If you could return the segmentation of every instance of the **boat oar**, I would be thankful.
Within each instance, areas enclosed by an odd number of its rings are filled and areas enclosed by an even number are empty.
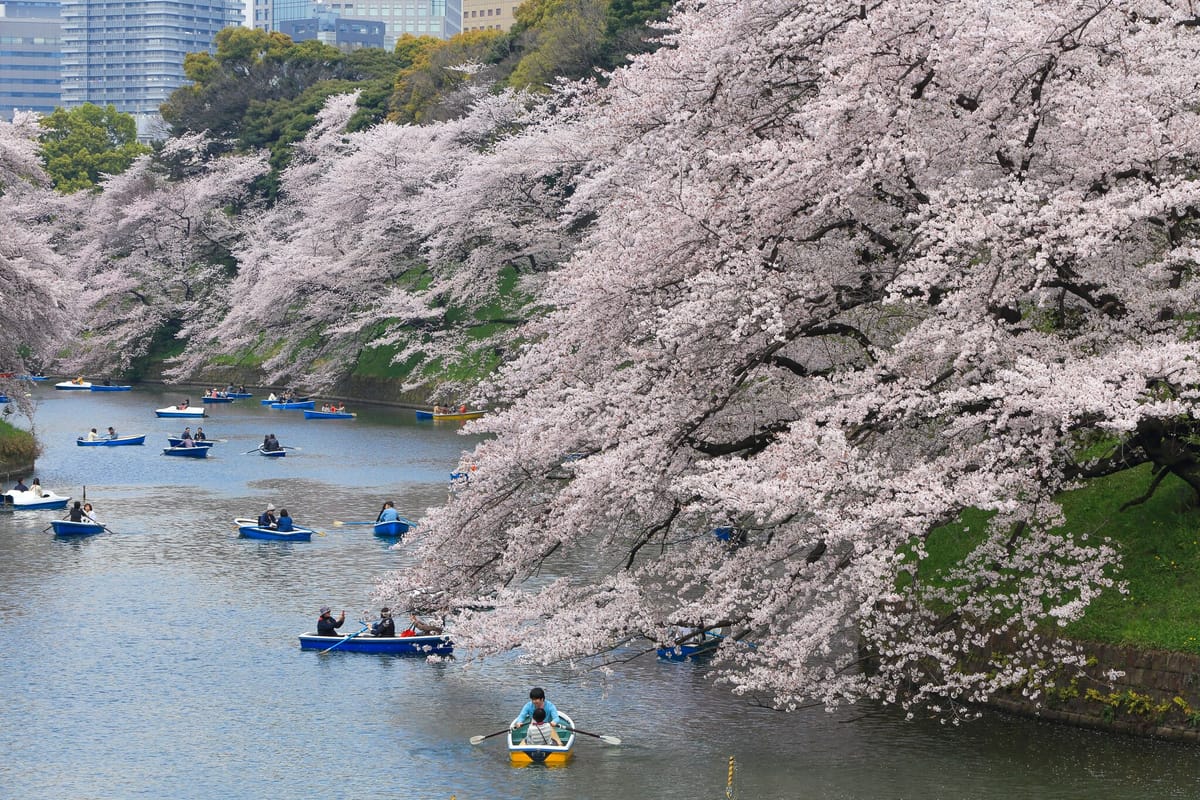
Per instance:
[[[375,525],[375,522],[367,521],[352,521],[346,522],[338,520],[334,520],[332,524],[336,527],[360,525]]]
[[[367,630],[369,626],[364,623],[363,627],[359,631],[349,635],[325,650],[319,652],[318,655],[324,655],[346,642]]]
[[[615,736],[598,734],[592,733],[574,728],[564,727],[559,730],[566,730],[600,739],[608,744],[615,745],[621,745],[621,739]]]
[[[509,732],[510,728],[506,728],[490,734],[472,736],[469,741],[471,745],[477,745],[486,740]]]

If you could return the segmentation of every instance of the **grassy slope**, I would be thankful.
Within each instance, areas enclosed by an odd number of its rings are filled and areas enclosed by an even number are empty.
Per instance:
[[[1148,465],[1101,479],[1061,498],[1070,531],[1088,534],[1091,540],[1108,537],[1121,553],[1124,567],[1118,576],[1127,583],[1128,595],[1111,590],[1091,605],[1084,618],[1064,630],[1072,638],[1200,654],[1200,632],[1196,623],[1200,618],[1200,509],[1190,488],[1173,476],[1166,479],[1150,501],[1121,512],[1119,506],[1145,492],[1151,477]],[[945,566],[965,554],[974,539],[969,530],[981,530],[985,516],[976,512],[964,515],[963,524],[942,528],[930,537],[928,567]]]

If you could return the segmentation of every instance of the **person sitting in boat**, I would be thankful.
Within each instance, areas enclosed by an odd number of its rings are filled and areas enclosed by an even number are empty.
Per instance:
[[[35,493],[36,496],[41,497],[49,497],[48,493],[44,492],[39,479],[35,477],[32,482],[29,488],[29,491]]]
[[[190,398],[185,398],[178,404],[177,409],[180,410],[185,410],[189,407],[190,403]]]
[[[101,524],[96,515],[92,503],[84,503],[82,511],[85,520],[97,524]]]
[[[276,517],[274,513],[276,507],[272,504],[268,504],[265,511],[258,517],[258,527],[265,528],[275,528],[277,521]]]
[[[264,451],[271,452],[278,451],[283,449],[273,432],[264,438],[263,449]]]
[[[71,382],[76,385],[80,385],[84,382],[82,376],[77,377],[77,378],[72,380]]]
[[[396,633],[395,628],[395,624],[389,608],[385,607],[380,610],[380,620],[371,626],[371,634],[377,637],[395,637]]]
[[[86,441],[92,442],[97,441],[101,438],[100,437],[97,432],[96,428],[91,428],[86,437]]]
[[[202,427],[198,426],[197,430],[193,437],[194,442],[206,441],[206,436],[203,431]]]
[[[467,405],[465,404],[461,404],[459,408],[459,413],[466,413],[467,411]]]
[[[320,615],[317,624],[317,635],[322,636],[337,636],[336,629],[340,627],[345,621],[345,611],[342,611],[336,622],[332,615],[331,608],[327,606],[323,606],[320,610]]]
[[[558,726],[560,717],[554,704],[546,699],[544,689],[535,687],[530,690],[529,699],[513,723],[514,727],[523,723],[532,721],[534,712],[539,709],[543,709],[551,725]]]
[[[23,478],[19,477],[17,482],[12,491],[17,492],[22,492],[29,491],[29,487],[23,482]]]
[[[80,501],[75,501],[69,510],[67,519],[72,522],[84,522],[84,513]]]
[[[532,713],[531,721],[527,730],[523,744],[529,746],[536,746],[552,744],[561,746],[562,742],[552,724],[546,721],[547,715],[545,708],[536,708]]]
[[[185,428],[181,435],[180,440],[181,438],[180,446],[187,447],[193,446],[193,436],[189,426]]]
[[[269,395],[267,399],[272,402],[274,402],[278,400],[278,398],[274,392],[272,391]]]
[[[283,507],[280,512],[276,522],[276,530],[280,532],[289,532],[294,530],[293,521],[287,509]]]
[[[377,519],[377,522],[388,522],[395,521],[400,517],[394,506],[394,502],[389,500],[385,502]]]
[[[115,439],[119,438],[118,435],[113,426],[109,426],[107,429],[107,434],[109,439]]]
[[[433,408],[433,413],[436,414],[441,414],[443,411],[442,406],[434,404],[436,405]]]
[[[436,635],[443,633],[443,628],[439,626],[426,624],[420,621],[416,614],[410,612],[410,625],[403,635]]]

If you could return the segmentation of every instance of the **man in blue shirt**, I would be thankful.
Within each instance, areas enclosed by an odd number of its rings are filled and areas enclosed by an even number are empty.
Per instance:
[[[399,516],[394,506],[394,502],[389,500],[385,502],[377,520],[377,522],[385,522],[396,521]]]
[[[532,720],[534,710],[540,708],[544,709],[548,721],[556,727],[560,724],[557,710],[554,704],[545,699],[545,691],[539,687],[534,687],[529,694],[530,699],[523,708],[513,724],[514,727]]]

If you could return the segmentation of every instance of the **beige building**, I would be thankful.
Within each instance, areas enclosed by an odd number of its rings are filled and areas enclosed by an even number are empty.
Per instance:
[[[509,31],[515,21],[515,11],[523,0],[462,0],[462,31],[487,30]]]

